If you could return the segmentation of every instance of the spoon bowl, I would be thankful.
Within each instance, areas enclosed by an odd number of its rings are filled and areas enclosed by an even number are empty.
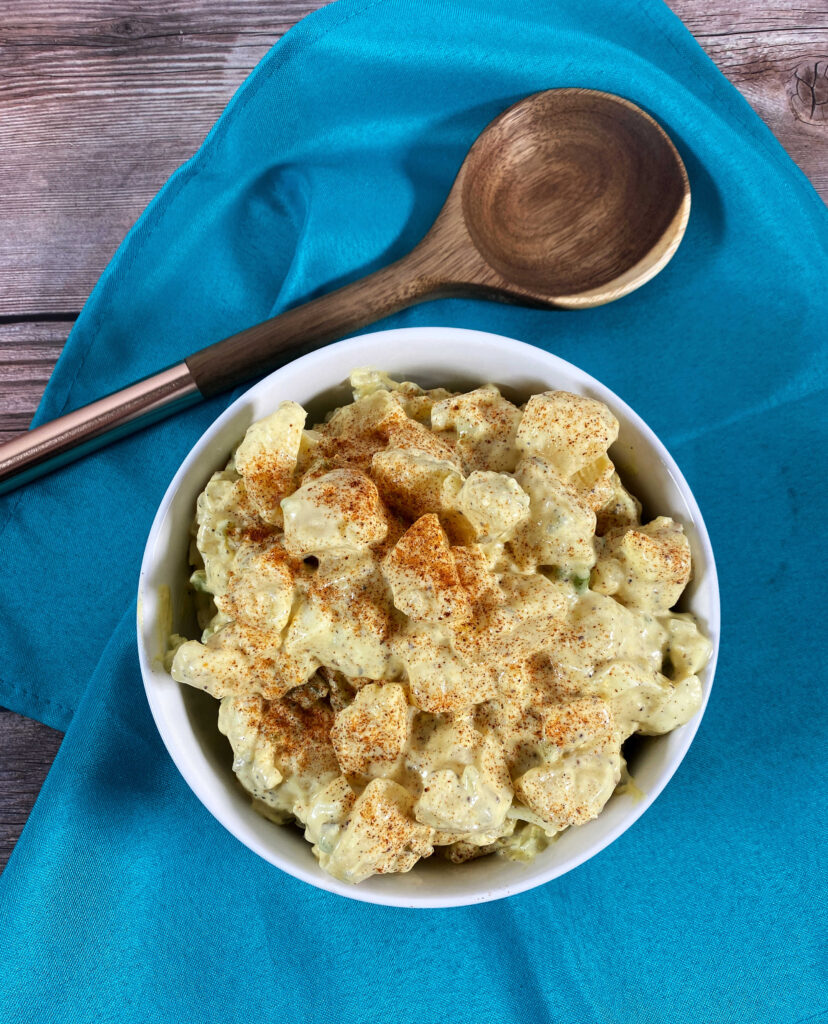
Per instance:
[[[473,247],[482,263],[466,265],[479,282],[519,300],[560,307],[593,306],[621,297],[647,281],[665,265],[680,243],[689,217],[690,191],[684,164],[668,136],[652,118],[631,102],[610,94],[580,89],[561,89],[537,93],[518,102],[489,124],[469,152],[434,231],[444,243],[446,233],[454,233],[454,247]],[[460,221],[467,237],[457,230]]]

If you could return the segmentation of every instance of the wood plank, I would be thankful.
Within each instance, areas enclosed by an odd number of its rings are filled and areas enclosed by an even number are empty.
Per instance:
[[[828,6],[821,0],[784,0],[771,6],[755,0],[737,4],[712,3],[708,0],[668,0],[670,7],[679,15],[707,53],[765,121],[794,160],[809,178],[819,194],[828,202]]]
[[[63,734],[37,722],[0,708],[0,826],[0,872],[5,865],[23,828],[61,742]]]
[[[0,443],[27,428],[71,327],[71,322],[46,322],[0,323]]]
[[[170,173],[193,153],[237,87],[289,23],[320,4],[304,0],[222,3],[212,0],[88,2],[83,5],[50,4],[45,0],[1,0],[0,11],[0,139],[4,153],[4,203],[0,211],[0,313],[35,313],[79,308],[122,237]],[[828,197],[828,130],[796,113],[792,104],[797,89],[808,91],[797,79],[828,53],[828,14],[817,0],[786,0],[767,12],[759,1],[713,9],[707,0],[673,0],[672,8],[687,21],[711,56],[758,110],[824,196]]]
[[[0,140],[3,152],[3,203],[0,209],[0,313],[36,313],[79,309],[123,236],[169,175],[194,153],[230,98],[271,45],[299,18],[321,4],[302,0],[271,2],[128,0],[53,4],[45,0],[1,0],[0,7]]]

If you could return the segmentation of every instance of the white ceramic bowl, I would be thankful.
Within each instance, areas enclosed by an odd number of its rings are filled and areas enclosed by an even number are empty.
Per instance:
[[[642,743],[631,769],[644,798],[614,795],[598,818],[581,827],[567,830],[529,865],[491,856],[457,866],[436,857],[421,862],[408,874],[374,877],[352,887],[322,872],[298,829],[273,824],[255,812],[232,774],[230,748],[217,727],[217,702],[202,692],[175,683],[159,663],[166,635],[167,592],[171,595],[173,627],[186,635],[197,636],[187,596],[189,530],[197,496],[213,472],[222,467],[249,424],[272,411],[281,400],[292,399],[309,408],[309,422],[317,422],[326,411],[351,399],[346,380],[352,368],[371,365],[426,387],[470,388],[491,381],[521,401],[539,391],[561,388],[605,401],[620,421],[620,436],[611,453],[630,489],[644,501],[646,513],[671,515],[686,527],[694,562],[694,577],[681,606],[695,613],[715,647],[702,676],[705,705],[713,682],[720,627],[719,597],[713,554],[701,513],[679,469],[657,437],[628,406],[604,386],[574,366],[535,347],[492,334],[457,329],[419,328],[378,332],[337,343],[286,365],[247,391],[214,422],[185,459],[160,504],[145,550],[139,581],[138,648],[147,697],[161,737],[182,775],[200,801],[236,838],[273,865],[313,885],[358,900],[405,907],[448,907],[492,900],[533,888],[565,873],[599,852],[633,824],[655,800],[686,754],[701,719],[701,712],[680,729]]]

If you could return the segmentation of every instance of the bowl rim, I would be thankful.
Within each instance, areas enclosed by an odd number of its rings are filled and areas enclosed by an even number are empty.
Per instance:
[[[206,428],[184,458],[161,499],[145,544],[139,576],[136,624],[139,660],[144,690],[156,728],[173,763],[197,799],[234,838],[275,867],[319,889],[362,902],[405,908],[437,909],[478,904],[507,897],[539,887],[579,866],[606,848],[638,820],[662,792],[687,754],[705,713],[714,680],[720,642],[721,618],[719,586],[714,555],[704,519],[689,485],[671,454],[648,424],[612,390],[585,371],[538,346],[498,334],[470,329],[433,326],[370,331],[336,342],[291,361],[247,388]],[[149,656],[146,639],[148,630],[143,612],[158,536],[181,485],[214,438],[256,391],[267,392],[282,374],[302,370],[311,375],[329,359],[333,350],[340,352],[369,343],[375,344],[411,341],[487,345],[492,349],[513,348],[517,359],[523,354],[547,362],[551,374],[557,369],[578,378],[583,389],[592,389],[611,399],[614,413],[621,415],[645,437],[676,486],[688,508],[703,556],[710,606],[705,627],[713,648],[703,672],[707,680],[699,712],[681,728],[681,740],[658,779],[613,828],[582,850],[540,872],[528,872],[520,881],[485,889],[478,895],[437,896],[373,892],[341,881],[324,872],[314,873],[269,847],[254,834],[239,835],[240,822],[228,823],[215,795],[212,780],[196,774],[179,739],[168,727],[156,688],[157,658]],[[459,374],[473,376],[465,367]],[[334,386],[328,380],[319,389]]]

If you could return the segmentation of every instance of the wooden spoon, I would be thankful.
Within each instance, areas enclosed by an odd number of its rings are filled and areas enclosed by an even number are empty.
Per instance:
[[[121,435],[203,396],[210,396],[272,371],[291,357],[319,347],[405,307],[436,297],[478,297],[545,307],[584,308],[612,301],[641,286],[667,264],[681,241],[689,217],[690,193],[685,167],[668,136],[652,118],[628,100],[607,93],[581,89],[555,89],[527,96],[494,119],[475,141],[431,230],[408,255],[379,271],[194,353],[183,362],[0,446],[0,493],[72,457],[74,450],[101,446],[111,434]]]

